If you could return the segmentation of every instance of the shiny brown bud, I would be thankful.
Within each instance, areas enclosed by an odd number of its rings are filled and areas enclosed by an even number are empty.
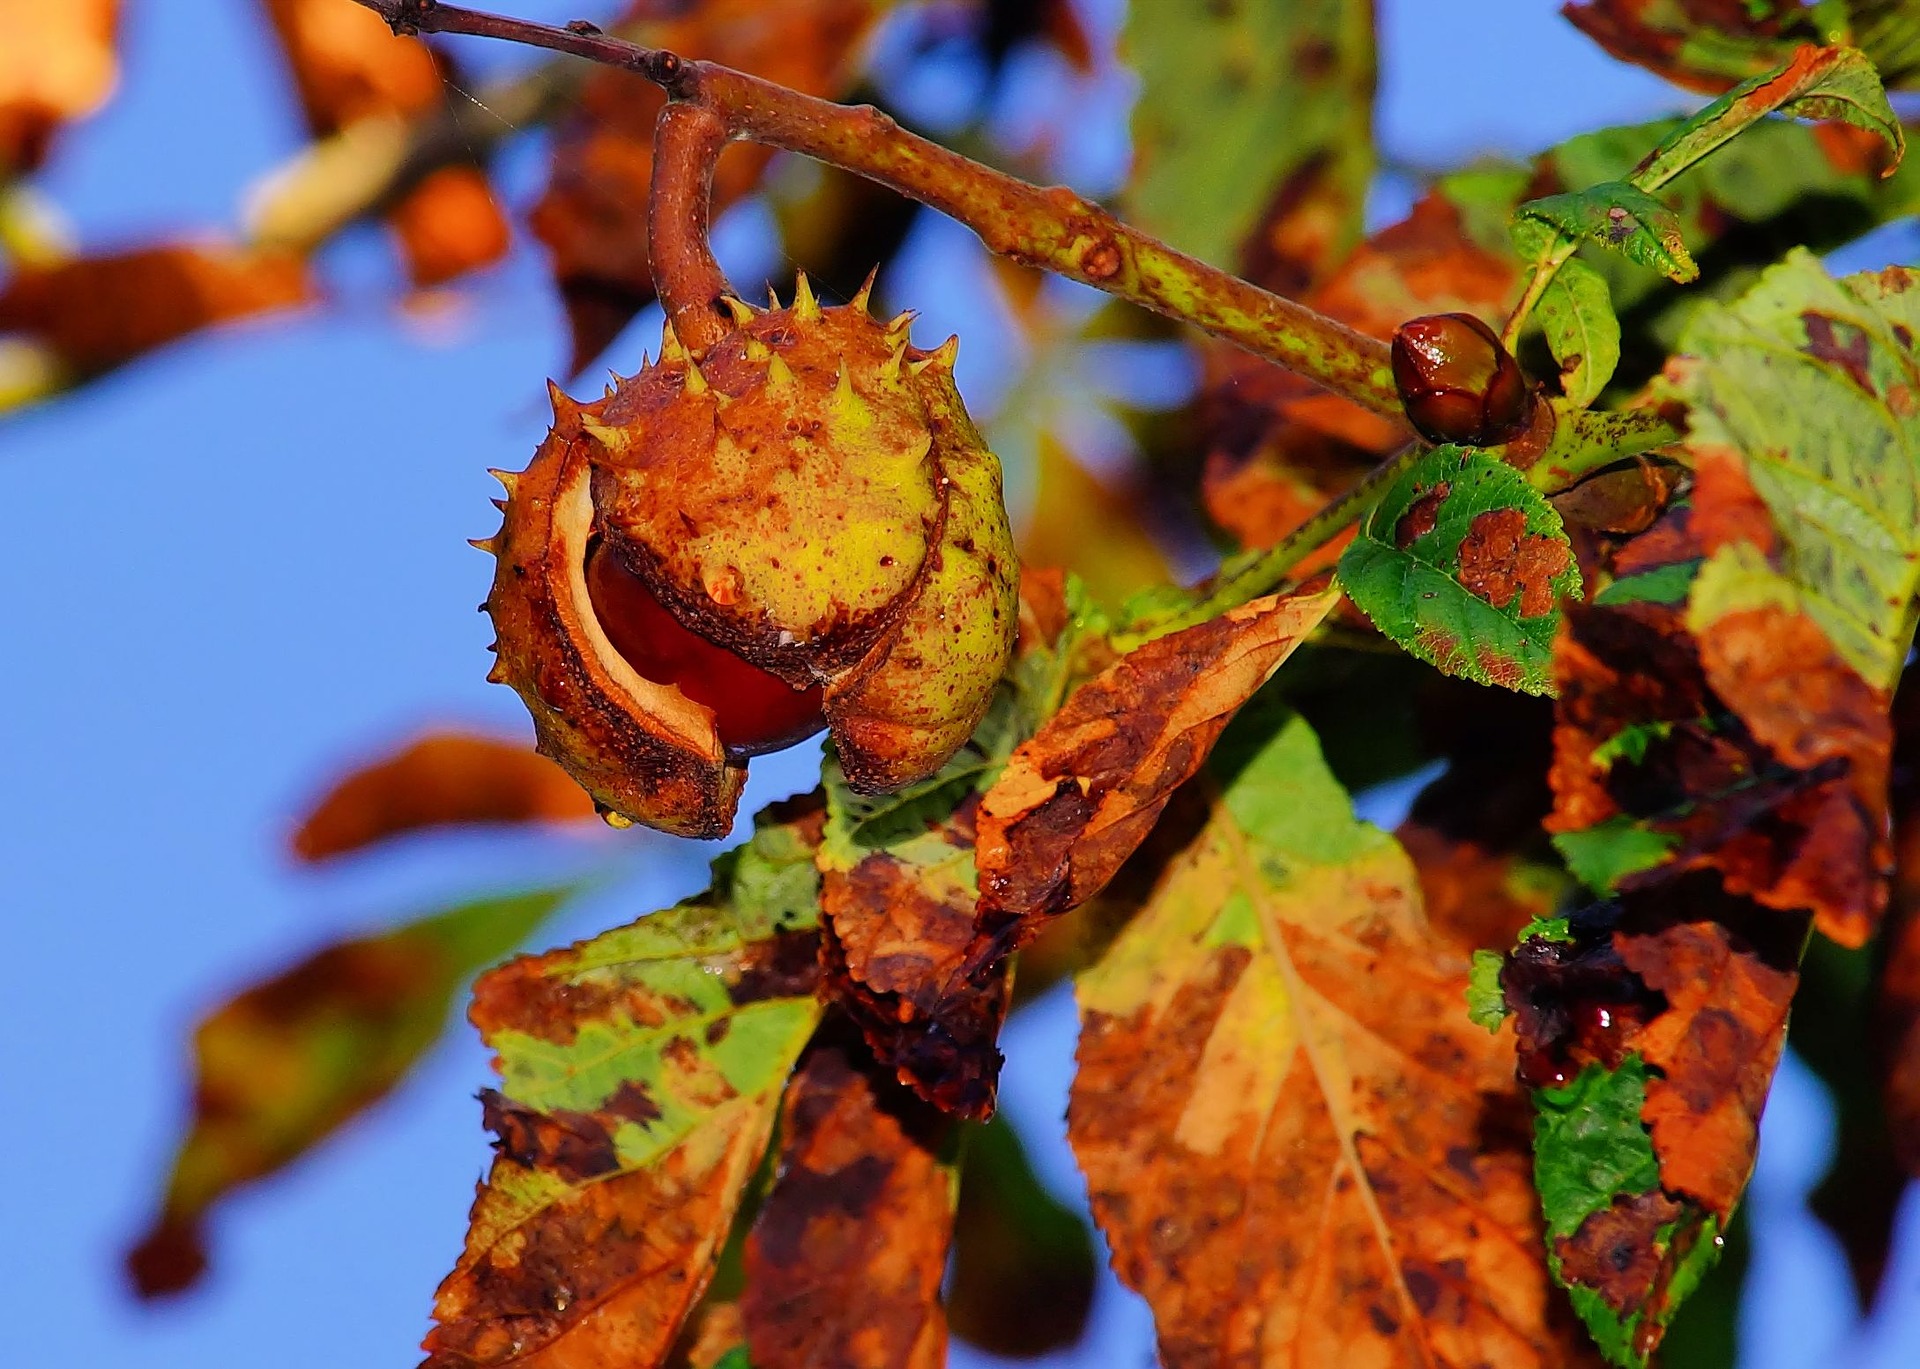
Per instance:
[[[1414,318],[1398,328],[1392,343],[1392,369],[1408,420],[1428,441],[1478,447],[1496,445],[1515,439],[1529,428],[1535,396],[1525,374],[1491,328],[1474,315],[1455,313]]]

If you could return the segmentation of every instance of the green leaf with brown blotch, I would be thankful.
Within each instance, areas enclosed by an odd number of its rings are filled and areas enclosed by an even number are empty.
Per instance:
[[[521,1369],[660,1364],[710,1277],[747,1180],[761,1160],[789,1071],[820,1020],[813,858],[820,822],[817,810],[764,824],[748,846],[717,863],[715,885],[707,895],[562,950],[512,961],[477,983],[471,1017],[495,1052],[502,1088],[482,1094],[498,1154],[474,1204],[465,1250],[438,1292],[426,1363],[432,1369],[512,1365]]]
[[[1920,565],[1920,365],[1913,340],[1920,327],[1920,272],[1900,267],[1833,280],[1811,254],[1795,249],[1734,304],[1702,307],[1681,339],[1686,356],[1670,364],[1667,381],[1691,407],[1690,445],[1696,453],[1723,453],[1739,464],[1773,516],[1782,570],[1805,597],[1805,607],[1849,664],[1873,685],[1888,689],[1898,675],[1914,633]]]
[[[1524,202],[1515,211],[1518,216],[1538,219],[1572,240],[1591,240],[1679,283],[1696,280],[1700,270],[1688,253],[1675,212],[1661,200],[1627,181],[1616,181]]]
[[[146,1297],[175,1293],[193,1284],[206,1266],[200,1226],[206,1212],[229,1192],[279,1171],[388,1094],[446,1029],[454,993],[468,976],[513,950],[577,890],[572,886],[472,902],[381,934],[334,944],[228,1001],[200,1023],[195,1033],[194,1118],[177,1155],[154,1225],[127,1258],[135,1290]]]
[[[1034,736],[1018,748],[979,806],[976,863],[980,893],[975,959],[995,961],[1033,938],[1048,919],[1083,903],[1103,888],[1151,830],[1176,789],[1196,773],[1227,723],[1325,617],[1339,597],[1328,589],[1263,597],[1202,623],[1147,641],[1076,690]]]
[[[1580,578],[1557,511],[1512,466],[1476,450],[1443,445],[1424,456],[1388,490],[1340,561],[1338,582],[1352,600],[1392,641],[1450,675],[1536,694],[1551,693],[1550,665],[1560,597],[1579,593]]]
[[[1293,294],[1315,268],[1323,268],[1360,236],[1360,214],[1374,162],[1371,122],[1374,66],[1373,7],[1358,0],[1248,0],[1234,5],[1137,4],[1129,8],[1123,48],[1142,85],[1132,122],[1135,168],[1127,196],[1128,217],[1142,228],[1207,262],[1268,277],[1280,258],[1296,279],[1267,281]],[[1285,223],[1264,223],[1285,208]]]
[[[1691,116],[1644,159],[1631,176],[1632,183],[1649,191],[1660,187],[1771,113],[1813,120],[1835,120],[1866,129],[1884,139],[1890,153],[1889,170],[1903,158],[1905,143],[1899,118],[1891,106],[1871,61],[1854,48],[1803,46],[1779,69],[1746,80]]]
[[[952,1229],[957,1188],[955,1123],[901,1088],[849,1032],[843,1042],[824,1038],[810,1049],[786,1089],[773,1182],[745,1246],[745,1285],[739,1301],[751,1363],[765,1366],[833,1365],[838,1369],[938,1369],[946,1363],[947,1325],[940,1294]]]
[[[1404,852],[1387,834],[1356,820],[1304,720],[1277,708],[1241,718],[1222,741],[1206,773],[1222,789],[1210,821],[1171,862],[1148,904],[1079,983],[1082,1028],[1068,1126],[1120,1276],[1153,1306],[1162,1361],[1170,1366],[1403,1363],[1449,1368],[1577,1365],[1589,1357],[1554,1311],[1509,1044],[1465,1019],[1468,955],[1433,934],[1421,913],[1418,877]]]

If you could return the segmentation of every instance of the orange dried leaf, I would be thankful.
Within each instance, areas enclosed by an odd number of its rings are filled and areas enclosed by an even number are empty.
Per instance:
[[[196,1280],[206,1264],[199,1230],[205,1212],[228,1192],[279,1170],[386,1095],[446,1027],[454,991],[465,977],[518,944],[572,891],[560,890],[476,903],[377,936],[343,942],[238,995],[204,1020],[195,1032],[196,1077],[192,1126],[180,1149],[155,1225],[127,1259],[136,1290],[146,1298],[178,1292]]]
[[[116,46],[119,0],[0,0],[0,179],[35,169],[44,158],[52,135],[61,124],[93,112],[110,96],[118,76]]]
[[[513,823],[580,820],[594,815],[591,799],[558,767],[523,744],[469,733],[433,732],[421,736],[384,759],[355,771],[336,783],[314,804],[290,839],[293,852],[302,860],[315,861],[354,851],[398,835],[429,828],[470,823]]]
[[[420,39],[398,39],[376,13],[352,0],[263,0],[293,73],[304,112],[314,133],[328,134],[368,116],[420,112],[437,106],[443,98],[442,79],[432,53]]]
[[[629,73],[601,70],[586,80],[576,117],[559,131],[549,187],[529,218],[532,231],[548,248],[573,329],[572,369],[578,371],[599,354],[654,295],[646,229],[654,125],[665,98],[653,83]],[[797,0],[772,7],[759,0],[710,0],[670,11],[678,16],[661,20],[662,7],[650,0],[636,0],[621,20],[620,31],[639,42],[747,71],[804,93],[828,97],[845,90],[854,77],[864,39],[887,6],[884,0]],[[764,148],[739,146],[718,162],[713,197],[716,212],[750,192],[772,155]]]
[[[766,1366],[830,1364],[851,1369],[938,1369],[946,1360],[947,1327],[939,1296],[953,1222],[954,1176],[942,1156],[951,1123],[902,1090],[853,1043],[849,1046],[822,1042],[808,1053],[787,1088],[782,1110],[777,1176],[745,1244],[746,1284],[739,1303],[753,1364]]]
[[[1800,919],[1773,916],[1775,925],[1757,933],[1773,943],[1771,957],[1721,921],[1677,921],[1648,932],[1618,931],[1614,940],[1624,966],[1666,1001],[1665,1009],[1621,1043],[1624,1049],[1637,1049],[1657,1073],[1648,1083],[1642,1117],[1649,1128],[1665,1192],[1690,1198],[1726,1222],[1746,1185],[1757,1149],[1759,1120],[1786,1035],[1787,1014],[1799,976],[1794,958]]]
[[[440,285],[501,259],[511,246],[511,231],[497,204],[485,173],[472,166],[449,166],[430,174],[393,209],[388,219],[399,241],[410,281],[419,289]]]
[[[1074,692],[1034,737],[1020,746],[981,804],[978,820],[979,917],[984,934],[996,938],[1001,955],[1032,938],[1046,918],[1076,906],[1099,891],[1145,837],[1176,788],[1196,773],[1225,725],[1337,603],[1337,591],[1319,590],[1257,600],[1208,622],[1156,639],[1134,650]]]
[[[1532,1183],[1522,1100],[1513,1086],[1508,1043],[1469,1024],[1462,1009],[1468,960],[1427,928],[1411,863],[1390,837],[1354,820],[1303,721],[1285,718],[1233,771],[1210,822],[1174,862],[1146,908],[1079,984],[1083,1026],[1068,1126],[1120,1276],[1153,1304],[1162,1361],[1170,1366],[1344,1364],[1555,1366],[1589,1362],[1555,1310]]]
[[[293,255],[223,246],[179,244],[160,245],[17,269],[0,290],[0,333],[21,333],[45,343],[77,376],[90,376],[114,368],[211,325],[293,307],[313,298],[305,264]]]

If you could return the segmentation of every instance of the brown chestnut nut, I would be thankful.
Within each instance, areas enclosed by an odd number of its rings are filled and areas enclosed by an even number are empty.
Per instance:
[[[1394,377],[1408,419],[1421,435],[1433,443],[1481,447],[1509,442],[1526,431],[1533,415],[1534,394],[1525,374],[1493,330],[1473,314],[1455,313],[1420,317],[1403,324],[1394,335],[1391,354]]]

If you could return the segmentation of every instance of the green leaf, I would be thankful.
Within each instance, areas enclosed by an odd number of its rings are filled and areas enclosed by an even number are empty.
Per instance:
[[[1599,592],[1592,601],[1597,605],[1610,606],[1636,602],[1678,604],[1686,599],[1694,578],[1703,562],[1697,558],[1660,567],[1614,581]]]
[[[1677,724],[1670,720],[1631,724],[1594,749],[1591,758],[1595,766],[1610,766],[1622,759],[1633,765],[1642,762],[1653,744],[1670,736]]]
[[[1605,277],[1576,257],[1566,262],[1545,289],[1534,311],[1553,356],[1562,369],[1562,388],[1570,404],[1576,408],[1587,408],[1603,391],[1620,359],[1620,325],[1612,309]]]
[[[1518,206],[1517,215],[1538,219],[1570,238],[1591,240],[1681,284],[1697,279],[1700,270],[1687,252],[1676,213],[1667,204],[1628,182],[1616,181],[1529,201]]]
[[[1632,173],[1632,184],[1654,191],[1734,138],[1760,119],[1774,113],[1815,120],[1838,120],[1869,130],[1887,142],[1895,164],[1904,156],[1904,135],[1872,63],[1857,49],[1839,47],[1825,48],[1802,47],[1783,67],[1747,80],[1698,111],[1656,147]]]
[[[1585,830],[1555,833],[1552,839],[1573,874],[1596,893],[1611,893],[1623,878],[1660,866],[1680,843],[1675,834],[1649,829],[1630,816],[1616,815]]]
[[[471,902],[386,932],[334,944],[234,997],[201,1022],[195,1033],[195,1118],[180,1147],[154,1227],[129,1259],[138,1289],[149,1295],[179,1291],[194,1280],[204,1265],[199,1228],[205,1212],[228,1192],[276,1172],[385,1097],[447,1029],[455,993],[467,977],[511,951],[578,890],[569,886]]]
[[[1729,449],[1743,460],[1747,476],[1770,509],[1781,544],[1781,570],[1802,595],[1804,606],[1853,668],[1880,688],[1890,688],[1898,676],[1915,628],[1915,593],[1920,586],[1920,373],[1913,342],[1920,323],[1920,273],[1900,267],[1834,281],[1811,254],[1796,249],[1735,304],[1701,308],[1681,344],[1695,360],[1681,368],[1675,390],[1690,404],[1693,445]]]
[[[1500,982],[1500,975],[1505,963],[1505,956],[1499,951],[1480,949],[1474,951],[1466,993],[1468,1019],[1491,1032],[1497,1032],[1509,1013],[1504,991]]]
[[[1260,239],[1263,220],[1280,205],[1313,205],[1321,269],[1338,259],[1360,237],[1366,191],[1373,169],[1374,50],[1371,5],[1358,0],[1242,0],[1232,5],[1137,4],[1130,6],[1123,47],[1142,85],[1132,121],[1135,169],[1126,197],[1130,221],[1192,255],[1227,269],[1254,268],[1289,249]]]
[[[1659,1187],[1659,1162],[1641,1118],[1647,1079],[1645,1063],[1635,1053],[1611,1071],[1592,1063],[1565,1087],[1535,1090],[1535,1178],[1549,1239],[1572,1235],[1592,1214],[1609,1206],[1616,1196],[1643,1193]]]
[[[1339,563],[1339,581],[1352,600],[1390,639],[1448,674],[1536,694],[1551,693],[1552,643],[1560,621],[1557,599],[1579,593],[1580,578],[1557,511],[1512,466],[1478,451],[1444,445],[1427,454],[1387,492]]]

